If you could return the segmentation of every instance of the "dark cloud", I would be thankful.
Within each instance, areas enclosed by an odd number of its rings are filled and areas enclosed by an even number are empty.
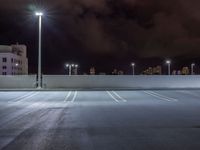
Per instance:
[[[200,0],[169,0],[165,1],[157,0],[55,0],[50,0],[46,1],[40,0],[14,0],[0,0],[0,9],[1,13],[6,12],[10,12],[11,18],[16,12],[25,13],[30,13],[38,8],[42,8],[46,10],[50,20],[51,20],[52,26],[45,24],[49,27],[48,31],[52,34],[48,36],[48,40],[52,41],[60,38],[59,42],[55,42],[55,45],[51,43],[51,47],[46,46],[47,48],[58,47],[63,51],[70,49],[75,49],[74,52],[75,55],[78,51],[87,56],[91,54],[95,57],[99,55],[107,57],[110,56],[120,57],[123,59],[134,57],[142,58],[145,57],[173,57],[187,55],[196,56],[200,57]],[[6,17],[2,19],[6,22]],[[9,34],[5,36],[11,36]],[[73,56],[73,51],[71,53]]]

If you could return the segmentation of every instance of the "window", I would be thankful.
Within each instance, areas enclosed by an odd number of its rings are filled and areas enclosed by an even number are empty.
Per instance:
[[[5,72],[3,72],[3,75],[7,75],[7,73]]]
[[[7,69],[7,66],[4,66],[1,68],[6,69]]]
[[[12,59],[11,57],[11,63],[15,62],[14,61],[13,57]]]
[[[3,63],[4,62],[7,62],[7,58],[3,57],[5,58],[2,58]]]

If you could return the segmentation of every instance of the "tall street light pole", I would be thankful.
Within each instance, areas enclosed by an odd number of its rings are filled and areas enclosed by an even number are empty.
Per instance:
[[[72,69],[73,67],[77,68],[79,66],[75,64],[67,64],[65,65],[67,69],[68,67],[69,69],[69,76],[73,75],[72,74]]]
[[[194,75],[194,69],[195,63],[192,63],[191,66],[191,75]]]
[[[168,66],[168,75],[172,74],[171,73],[171,61],[169,60],[167,60],[166,63]]]
[[[71,66],[72,68],[71,64],[67,64],[65,65],[67,69],[68,67],[69,69],[69,76],[71,76]]]
[[[132,72],[134,76],[135,74],[135,63],[131,63],[132,68]]]
[[[39,38],[38,43],[39,41],[38,46],[38,88],[42,88],[42,82],[41,67],[41,37],[42,23],[42,19],[43,13],[41,12],[36,12],[35,15],[39,17]]]
[[[69,66],[69,75],[70,77],[72,73],[71,69],[72,71],[72,66],[70,64]]]
[[[78,64],[75,64],[75,75],[78,75],[78,66],[79,68]]]

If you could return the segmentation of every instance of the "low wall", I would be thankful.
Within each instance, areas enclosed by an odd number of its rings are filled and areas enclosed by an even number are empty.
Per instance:
[[[161,75],[149,76],[137,75],[133,76],[125,75],[121,76],[101,75],[91,76],[85,75],[81,76],[53,75],[44,75],[43,78],[43,83],[45,88],[64,88],[85,89],[89,88],[98,89],[157,89],[184,88],[200,88],[200,77],[199,75],[191,76],[190,75],[186,76],[164,76],[166,75],[159,76]]]
[[[126,75],[120,76],[102,75],[90,76],[84,75],[78,76],[56,75],[43,75],[43,85],[44,89],[60,89],[64,88],[73,89],[159,89],[182,88],[200,88],[200,77],[199,75],[191,76],[164,76],[166,75],[158,76],[146,76],[140,75],[132,76]],[[17,76],[0,76],[0,89],[16,89],[35,88],[36,86],[36,75],[19,75]]]
[[[0,89],[8,89],[13,88],[17,89],[22,88],[35,88],[36,86],[36,75],[20,75],[10,76],[6,75],[8,76],[0,76]]]

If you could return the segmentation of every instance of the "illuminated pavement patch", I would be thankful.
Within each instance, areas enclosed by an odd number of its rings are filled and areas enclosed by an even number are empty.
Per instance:
[[[200,101],[199,96],[200,91],[196,90],[180,91],[165,91],[78,91],[24,92],[0,92],[0,149],[5,150],[82,150],[168,150],[200,150]]]

